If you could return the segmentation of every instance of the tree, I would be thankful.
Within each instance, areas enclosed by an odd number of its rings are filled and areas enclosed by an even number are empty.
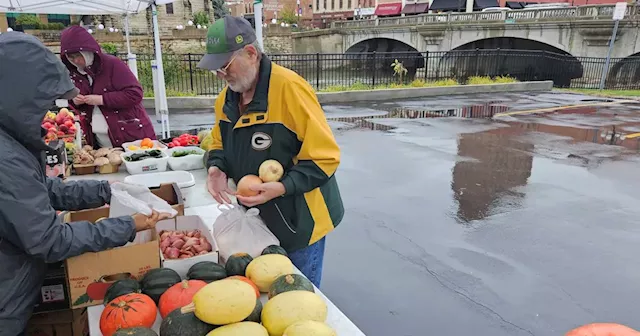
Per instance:
[[[229,14],[230,13],[228,8],[226,5],[224,0],[213,0],[212,3],[214,13],[214,17],[216,20],[221,18]]]
[[[281,21],[288,24],[293,24],[298,23],[299,18],[296,14],[294,10],[290,7],[286,6],[281,12]]]

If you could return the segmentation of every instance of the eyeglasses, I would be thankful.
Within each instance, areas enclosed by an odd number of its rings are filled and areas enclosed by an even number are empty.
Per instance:
[[[228,75],[227,71],[230,66],[234,60],[235,60],[239,53],[235,53],[230,60],[227,64],[227,65],[222,68],[218,69],[213,71],[216,75],[221,74],[224,76]]]

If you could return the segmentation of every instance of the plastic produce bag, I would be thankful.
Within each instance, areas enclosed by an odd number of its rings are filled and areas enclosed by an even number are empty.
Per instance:
[[[111,185],[110,217],[117,217],[134,215],[136,213],[140,213],[149,216],[152,214],[152,209],[161,213],[168,213],[173,217],[177,216],[177,211],[170,206],[166,201],[152,193],[146,186],[134,184],[129,184],[117,182]],[[138,232],[134,241],[132,244],[146,243],[152,240],[152,231],[147,230],[142,232]]]
[[[217,205],[221,213],[213,224],[213,233],[218,245],[221,260],[225,262],[232,254],[241,252],[250,254],[254,258],[260,256],[263,249],[270,245],[279,245],[279,241],[271,231],[267,227],[259,216],[259,210],[255,208],[247,210],[238,205]]]

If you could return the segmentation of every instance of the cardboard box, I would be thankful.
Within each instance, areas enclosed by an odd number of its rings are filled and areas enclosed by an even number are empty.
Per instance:
[[[34,309],[34,313],[49,312],[69,309],[70,305],[68,285],[66,279],[64,264],[63,262],[53,264],[49,264],[47,272],[42,286],[40,290],[40,297]]]
[[[199,216],[178,216],[174,218],[162,221],[157,223],[155,231],[159,233],[164,230],[172,230],[189,231],[197,229],[201,231],[202,236],[206,237],[212,246],[212,252],[207,254],[184,259],[165,259],[161,251],[160,254],[162,267],[175,270],[182,278],[186,278],[187,273],[190,267],[195,264],[202,261],[212,261],[218,263],[219,261],[219,255],[217,243],[210,231]]]
[[[154,229],[150,234],[145,231],[137,234],[152,237],[150,241],[120,247],[95,253],[86,253],[79,256],[67,259],[65,263],[66,273],[70,295],[71,308],[78,308],[102,304],[107,289],[115,281],[128,278],[139,279],[152,269],[160,268],[160,258],[158,241]]]
[[[64,178],[66,177],[68,161],[67,163],[67,153],[65,147],[65,143],[61,140],[56,140],[49,143],[49,147],[52,149],[45,151],[46,157],[46,175],[49,177],[57,177]]]
[[[47,313],[34,314],[29,321],[26,330],[26,336],[89,336],[89,331],[88,318],[86,309],[80,309],[72,310],[68,309],[62,311]]]
[[[184,215],[184,200],[178,185],[174,183],[175,184],[164,184],[156,188],[150,188],[152,193],[166,201],[178,212],[178,216]],[[109,207],[102,207],[100,208],[69,212],[64,216],[65,222],[70,222],[87,220],[93,222],[100,218],[109,217]]]

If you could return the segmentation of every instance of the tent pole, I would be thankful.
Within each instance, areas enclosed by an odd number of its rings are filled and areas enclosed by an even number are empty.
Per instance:
[[[127,49],[127,53],[128,65],[130,69],[136,78],[138,78],[137,63],[136,55],[131,52],[129,25],[129,13],[125,13],[125,32]]]
[[[164,75],[163,64],[158,23],[158,15],[157,8],[155,1],[151,3],[152,9],[152,18],[155,49],[155,55],[158,72],[158,87],[153,91],[159,97],[160,107],[161,122],[163,126],[163,138],[170,138],[170,129],[168,115],[168,108]]]

